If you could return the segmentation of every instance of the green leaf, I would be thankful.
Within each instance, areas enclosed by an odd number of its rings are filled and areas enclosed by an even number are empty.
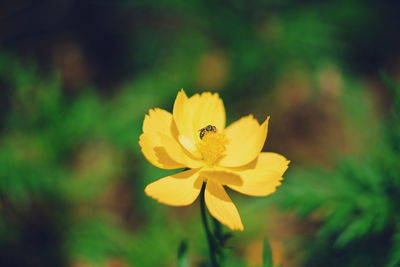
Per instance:
[[[269,242],[265,239],[263,243],[263,267],[273,267],[272,258],[272,254]]]
[[[177,262],[178,267],[189,267],[189,260],[187,256],[188,245],[187,240],[182,240],[180,244],[178,249]]]
[[[392,267],[399,266],[400,264],[400,231],[398,231],[393,237],[392,243],[392,247],[391,251],[389,255],[389,262],[387,265],[387,267]],[[400,228],[400,222],[398,225],[398,228]]]

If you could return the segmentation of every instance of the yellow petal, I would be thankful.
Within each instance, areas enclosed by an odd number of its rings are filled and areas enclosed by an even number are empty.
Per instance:
[[[277,153],[269,152],[261,152],[259,156],[255,162],[255,166],[254,168],[266,170],[271,170],[276,171],[280,175],[282,176],[287,169],[290,162],[289,160],[288,160],[283,156]]]
[[[192,169],[160,179],[146,186],[145,193],[149,196],[164,204],[175,206],[183,206],[192,204],[195,200],[199,194],[202,184],[202,179],[199,178],[199,174],[198,169]]]
[[[195,159],[191,154],[184,150],[176,140],[168,136],[161,133],[159,133],[161,140],[162,145],[165,149],[168,154],[173,159],[177,162],[179,162],[192,169],[201,167],[205,164],[201,161]]]
[[[217,169],[213,168],[215,169],[203,169],[200,173],[201,177],[205,180],[211,180],[217,183],[224,185],[234,185],[239,186],[243,184],[242,178],[237,174],[231,171],[227,171],[223,169]]]
[[[178,136],[176,127],[172,117],[172,114],[162,109],[154,108],[156,109],[150,109],[148,113],[145,117],[143,124],[143,133],[156,133],[160,132],[168,136],[176,138]]]
[[[275,192],[277,187],[281,184],[282,176],[280,176],[276,173],[272,172],[267,173],[257,169],[253,170],[246,171],[240,174],[239,174],[243,180],[243,184],[239,186],[231,185],[227,185],[231,188],[243,194],[254,196],[266,196]]]
[[[151,109],[145,117],[143,125],[143,131],[144,133],[140,138],[139,142],[142,148],[143,153],[150,162],[154,165],[161,168],[168,169],[181,168],[183,167],[196,168],[201,166],[201,162],[193,158],[178,142],[178,132],[171,113],[161,109]]]
[[[216,127],[217,131],[221,132],[225,129],[226,117],[224,105],[222,100],[217,93],[212,94],[208,92],[205,92],[200,95],[197,101],[197,105],[196,109],[194,113],[193,121],[194,129],[197,132],[196,137],[200,136],[198,130],[207,126],[208,125],[212,125]]]
[[[253,196],[265,196],[271,194],[276,191],[276,188],[281,185],[282,176],[288,167],[289,161],[281,155],[274,153],[261,153],[259,157],[252,163],[247,165],[248,168],[242,167],[234,169],[229,169],[239,176],[240,176],[243,182],[241,185],[228,184],[229,187],[241,193]]]
[[[173,118],[176,124],[179,134],[184,136],[188,138],[193,142],[194,140],[193,133],[193,129],[191,126],[191,122],[189,119],[193,117],[193,110],[188,108],[188,98],[184,91],[182,90],[180,91],[179,91],[175,100],[173,110]]]
[[[148,161],[157,167],[165,169],[172,169],[188,167],[191,168],[196,168],[200,167],[204,165],[204,163],[191,157],[191,155],[187,152],[177,143],[175,139],[161,133],[143,133],[139,139],[139,143],[142,149],[142,152]]]
[[[249,115],[235,122],[225,129],[225,134],[229,140],[229,142],[226,146],[226,156],[220,160],[220,164],[223,166],[233,167],[242,166],[256,159],[263,147],[267,136],[268,124],[269,116],[261,126],[253,116]]]
[[[179,141],[182,146],[196,158],[200,159],[201,157],[201,153],[199,152],[197,147],[193,141],[193,140],[183,135],[179,135],[178,138]]]
[[[226,192],[223,186],[211,180],[207,181],[205,193],[205,202],[209,211],[211,215],[223,224],[227,226],[232,230],[238,230],[243,231],[243,225],[240,216],[234,204]]]
[[[182,89],[178,94],[175,101],[173,111],[173,117],[180,135],[179,140],[184,140],[183,146],[193,153],[194,153],[191,148],[195,148],[195,144],[199,141],[199,130],[208,125],[216,126],[218,131],[224,131],[226,117],[224,105],[218,94],[212,94],[208,92],[200,94],[196,94],[189,98]]]
[[[290,162],[289,160],[288,160],[283,156],[277,153],[269,152],[261,152],[257,158],[251,162],[245,165],[237,167],[227,167],[221,169],[227,170],[242,171],[250,169],[261,168],[264,170],[270,170],[275,171],[281,175],[286,171]]]
[[[171,157],[163,146],[160,135],[155,133],[145,133],[140,136],[139,141],[140,147],[141,145],[141,150],[144,155],[149,162],[155,166],[164,169],[174,169],[187,167],[180,162],[178,162]]]

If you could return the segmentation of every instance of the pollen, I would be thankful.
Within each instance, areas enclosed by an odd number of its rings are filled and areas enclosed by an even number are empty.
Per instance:
[[[201,154],[203,159],[207,164],[207,165],[212,166],[216,164],[224,155],[224,153],[226,150],[226,146],[229,142],[225,135],[221,133],[211,132],[206,132],[203,138],[197,143],[197,147]]]

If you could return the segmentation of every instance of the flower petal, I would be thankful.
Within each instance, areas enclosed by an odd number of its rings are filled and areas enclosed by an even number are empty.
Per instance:
[[[145,133],[140,136],[139,141],[143,153],[148,161],[157,167],[165,169],[172,169],[188,167],[191,168],[197,168],[202,167],[204,163],[199,160],[195,159],[178,144],[175,139],[161,133]]]
[[[223,166],[235,167],[244,165],[254,160],[260,153],[264,145],[267,134],[269,116],[261,126],[253,116],[249,115],[235,122],[225,129],[225,133],[229,140],[229,142],[226,146],[226,156],[220,160],[220,164]]]
[[[243,182],[241,185],[228,184],[229,187],[241,193],[253,196],[265,196],[271,194],[276,191],[276,188],[280,185],[283,178],[282,176],[288,167],[289,161],[281,155],[274,153],[261,153],[259,157],[255,161],[248,165],[248,170],[243,167],[231,169],[235,174],[240,176]]]
[[[201,167],[205,164],[201,161],[195,159],[180,146],[178,142],[177,142],[172,138],[166,135],[159,133],[161,140],[162,145],[170,156],[173,159],[177,162],[179,162],[192,169]]]
[[[199,178],[199,174],[198,169],[192,169],[187,171],[186,171],[163,178],[156,181],[146,186],[145,191],[146,194],[151,197],[162,203],[173,206],[184,206],[192,204],[195,200],[199,194],[202,184],[202,179]]]
[[[194,113],[193,121],[194,129],[196,132],[196,137],[199,138],[198,130],[207,126],[208,125],[212,125],[216,127],[218,131],[223,131],[225,127],[226,117],[224,105],[222,100],[217,93],[212,94],[209,92],[203,92],[199,97],[197,101],[197,105],[196,109]]]
[[[145,117],[143,124],[143,133],[156,133],[160,132],[168,136],[172,137],[177,138],[178,134],[175,124],[173,120],[172,114],[167,111],[166,111],[162,109],[157,108],[153,109],[150,109],[148,113]]]
[[[282,176],[287,169],[290,162],[289,160],[288,160],[283,156],[277,153],[269,152],[261,152],[259,156],[255,162],[255,164],[254,168],[266,170],[271,170],[276,171],[280,175]]]
[[[256,169],[252,169],[254,170],[245,171],[239,174],[243,180],[243,184],[239,186],[231,185],[227,185],[236,191],[240,192],[240,193],[252,196],[266,196],[275,192],[277,187],[281,184],[282,176],[279,176],[276,172],[271,172],[267,173]]]
[[[222,185],[215,182],[210,179],[207,183],[205,193],[205,202],[209,211],[211,215],[223,224],[227,226],[232,230],[243,230],[243,225],[239,214],[234,204],[226,192]]]
[[[223,103],[218,94],[212,94],[208,92],[200,94],[196,94],[189,98],[182,89],[178,94],[175,101],[173,111],[173,117],[177,127],[180,136],[179,139],[182,145],[190,151],[195,154],[194,148],[196,143],[200,140],[199,135],[199,130],[204,127],[210,124],[216,127],[218,131],[223,131],[226,120],[225,109]]]
[[[181,145],[196,158],[199,159],[201,158],[201,153],[199,152],[197,147],[195,143],[189,138],[183,135],[179,135],[178,139]]]
[[[208,169],[204,168],[200,173],[201,177],[205,180],[211,180],[219,184],[226,185],[234,185],[239,186],[243,184],[242,178],[237,174],[231,171],[227,171],[223,169],[218,169],[214,168],[212,169]]]
[[[145,133],[140,136],[139,141],[140,147],[141,145],[141,150],[144,155],[149,162],[155,166],[164,169],[172,169],[183,168],[186,166],[180,162],[178,162],[169,155],[167,151],[163,146],[160,135],[155,133]]]
[[[193,117],[193,110],[188,108],[188,98],[184,91],[182,90],[180,91],[179,91],[175,100],[173,110],[173,118],[176,124],[179,134],[180,135],[186,136],[188,139],[189,137],[192,142],[194,141],[193,134],[193,129],[191,125],[192,123],[190,119]]]
[[[148,115],[146,115],[143,124],[143,130],[144,134],[140,137],[139,145],[140,144],[143,152],[148,160],[154,165],[161,168],[168,169],[182,168],[183,167],[196,168],[201,166],[201,162],[195,159],[184,149],[180,145],[178,141],[178,132],[171,113],[161,109],[150,109]]]

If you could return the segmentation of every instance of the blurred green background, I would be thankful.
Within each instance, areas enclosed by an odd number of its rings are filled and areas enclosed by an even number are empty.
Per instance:
[[[400,266],[400,26],[398,1],[329,0],[325,1],[265,0],[170,1],[96,0],[7,0],[0,5],[0,266],[62,266],[75,267],[176,266],[179,241],[186,239],[188,246],[186,257],[191,266],[208,266],[206,241],[200,220],[198,203],[182,209],[164,206],[149,198],[143,192],[145,185],[171,173],[152,166],[141,155],[138,141],[144,116],[150,108],[158,107],[170,110],[177,92],[183,87],[189,95],[205,90],[218,92],[224,100],[229,123],[252,112],[259,120],[271,115],[268,139],[264,150],[284,154],[291,162],[282,185],[274,195],[266,198],[246,197],[230,191],[246,228],[230,239],[226,266],[262,266],[262,240],[267,237],[272,247],[273,262],[285,266]]]

